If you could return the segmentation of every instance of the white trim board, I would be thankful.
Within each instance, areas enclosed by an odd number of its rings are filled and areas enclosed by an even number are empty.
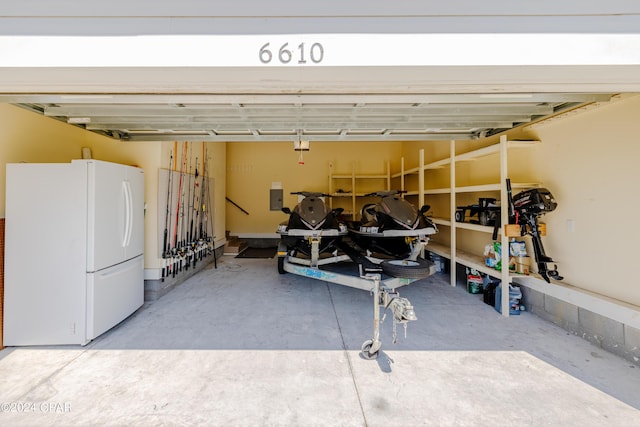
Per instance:
[[[426,66],[430,67],[455,66],[579,66],[640,65],[640,34],[453,34],[297,34],[275,35],[180,35],[92,36],[0,36],[0,67],[257,67],[261,68],[276,67],[302,68],[315,67],[345,67]],[[488,55],[487,52],[509,52],[509,55]]]
[[[584,290],[575,287],[570,285],[556,282],[552,283],[547,283],[543,280],[532,277],[517,277],[512,279],[513,283],[526,287],[595,313],[640,330],[640,307],[635,306]]]

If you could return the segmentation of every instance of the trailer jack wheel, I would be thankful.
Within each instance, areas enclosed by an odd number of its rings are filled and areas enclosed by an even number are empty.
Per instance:
[[[280,274],[285,274],[286,272],[284,268],[284,264],[285,258],[284,256],[278,256],[277,265],[279,275]]]
[[[379,353],[380,344],[378,344],[378,348],[374,351],[373,352],[371,351],[373,344],[373,340],[368,340],[363,343],[363,344],[361,348],[361,353],[363,358],[367,360],[373,360],[377,358]]]

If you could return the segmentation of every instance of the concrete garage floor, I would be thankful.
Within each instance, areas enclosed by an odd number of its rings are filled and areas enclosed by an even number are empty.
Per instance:
[[[528,313],[506,319],[463,289],[449,287],[446,276],[436,275],[401,289],[401,295],[411,299],[419,320],[410,323],[406,340],[400,330],[398,344],[392,344],[390,315],[382,326],[383,353],[375,362],[360,358],[359,347],[372,333],[372,298],[367,292],[276,271],[276,259],[236,259],[224,256],[215,270],[212,265],[154,303],[149,303],[124,322],[86,347],[10,348],[0,351],[0,425],[208,425],[231,426],[276,425],[299,426],[414,426],[418,425],[493,426],[529,425],[640,426],[640,368]]]

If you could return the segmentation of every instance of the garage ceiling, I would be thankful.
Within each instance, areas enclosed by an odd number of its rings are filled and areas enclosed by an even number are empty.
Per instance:
[[[82,94],[0,95],[0,102],[11,103],[55,119],[60,120],[115,139],[134,141],[165,141],[184,140],[207,141],[390,141],[473,139],[493,134],[590,103],[608,101],[613,94],[583,93],[508,93],[464,94],[406,94],[238,94],[211,95],[197,94]]]

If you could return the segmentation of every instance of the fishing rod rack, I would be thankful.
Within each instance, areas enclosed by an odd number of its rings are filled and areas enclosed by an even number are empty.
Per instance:
[[[208,175],[207,160],[209,159],[205,143],[203,141],[201,155],[194,150],[193,143],[185,142],[179,147],[177,141],[170,152],[169,169],[160,169],[159,189],[166,189],[166,193],[159,194],[159,206],[166,205],[161,253],[162,261],[161,281],[169,277],[174,277],[181,272],[196,267],[198,262],[213,252],[215,265],[217,269],[217,261],[213,243],[213,222],[209,215],[212,211],[212,181]],[[165,194],[167,199],[161,200]]]

